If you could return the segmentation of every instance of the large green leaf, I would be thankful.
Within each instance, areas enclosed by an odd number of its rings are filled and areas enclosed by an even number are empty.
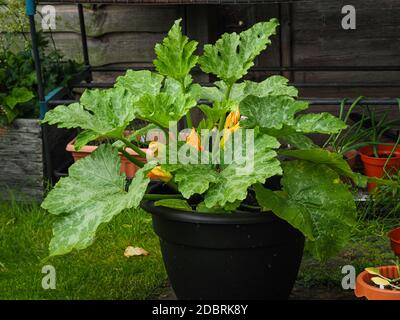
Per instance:
[[[263,129],[269,129],[280,130],[285,127],[299,133],[324,133],[322,134],[336,133],[345,128],[346,124],[341,120],[328,113],[307,114],[296,116],[297,112],[304,110],[308,108],[308,103],[304,101],[298,101],[288,96],[272,96],[258,97],[249,95],[240,104],[240,108],[241,114],[247,118],[241,122],[244,127],[252,127],[259,126]]]
[[[13,122],[14,119],[19,115],[18,110],[19,109],[11,109],[6,106],[1,105],[1,101],[0,104],[0,127]]]
[[[282,76],[275,75],[268,78],[261,82],[245,81],[244,97],[251,95],[259,97],[263,97],[271,95],[274,96],[287,96],[296,97],[298,94],[298,90],[292,86],[288,86],[288,79]]]
[[[214,183],[218,181],[218,176],[217,172],[213,169],[211,165],[204,164],[192,165],[194,164],[184,165],[169,165],[167,170],[174,172],[174,180],[178,185],[179,190],[185,198],[189,198],[195,194],[203,194],[209,187],[210,183]]]
[[[135,70],[128,70],[124,76],[119,76],[116,80],[115,87],[119,88],[123,88],[127,90],[138,100],[142,95],[146,94],[155,95],[159,93],[162,85],[163,78],[164,77],[156,73],[151,72],[147,70],[133,71]]]
[[[264,97],[248,96],[240,103],[240,113],[247,118],[241,122],[244,127],[252,127],[259,126],[260,128],[277,129],[282,129],[284,125],[291,126],[295,125],[295,114],[300,111],[304,110],[308,108],[308,103],[303,101],[297,101],[290,97],[286,96],[268,96]]]
[[[202,100],[206,100],[212,102],[218,101],[222,101],[224,98],[224,92],[218,87],[218,83],[222,83],[222,81],[218,81],[214,84],[217,86],[203,87],[201,89],[201,93],[200,97]]]
[[[193,54],[197,47],[197,41],[189,41],[188,37],[182,34],[182,30],[180,25],[181,19],[174,22],[174,24],[168,33],[168,36],[163,40],[162,44],[157,44],[155,47],[155,51],[157,58],[153,62],[158,72],[163,75],[168,76],[178,81],[186,86],[190,84],[191,78],[189,74],[192,68],[196,65],[198,58],[199,57]]]
[[[97,133],[93,131],[89,130],[85,130],[85,131],[80,132],[77,136],[75,140],[74,146],[75,150],[79,151],[80,149],[86,145],[91,141],[95,140],[101,136]]]
[[[308,149],[319,148],[319,146],[314,143],[311,138],[308,137],[300,133],[294,132],[290,132],[292,133],[288,133],[276,136],[276,137],[281,139],[288,144],[295,147],[299,149]]]
[[[166,92],[162,92],[154,96],[147,94],[140,98],[140,100],[135,103],[135,107],[138,117],[144,120],[152,122],[162,127],[168,128],[170,121],[179,121],[190,109],[196,105],[196,100],[189,94],[184,94],[181,92],[177,92],[173,95]]]
[[[282,178],[283,192],[274,192],[265,189],[261,186],[256,186],[257,199],[260,205],[271,209],[274,213],[294,226],[304,233],[309,240],[307,247],[316,258],[324,260],[336,254],[342,249],[349,239],[351,230],[356,221],[356,209],[353,197],[347,186],[340,181],[338,174],[326,165],[300,160],[286,162],[283,166],[284,173]]]
[[[254,165],[251,170],[244,170],[246,164],[235,160],[224,168],[220,173],[217,182],[211,185],[205,196],[205,205],[209,208],[218,206],[225,207],[228,203],[232,203],[238,200],[244,200],[247,195],[247,189],[254,184],[259,182],[262,183],[268,178],[282,173],[280,163],[276,158],[276,152],[270,149],[279,148],[279,142],[274,138],[267,135],[260,135],[255,139],[254,148],[254,153],[249,153],[247,160],[253,159]],[[242,169],[244,173],[239,173]]]
[[[106,144],[100,146],[90,156],[80,160],[70,167],[68,177],[62,178],[50,192],[42,204],[42,207],[51,213],[59,216],[54,225],[53,236],[49,247],[51,256],[65,254],[74,249],[83,249],[89,246],[94,240],[96,230],[100,224],[109,221],[122,210],[138,206],[146,190],[149,180],[146,175],[156,164],[149,163],[139,170],[126,192],[126,176],[120,174],[120,160],[117,150]]]
[[[313,227],[311,215],[307,208],[300,205],[295,201],[290,198],[287,193],[274,191],[265,188],[260,184],[255,185],[256,197],[258,202],[260,206],[267,208],[272,211],[278,216],[287,221],[293,226],[301,231],[309,240],[314,240]]]
[[[214,74],[227,83],[232,84],[245,75],[254,64],[253,60],[271,43],[270,36],[275,34],[278,23],[277,19],[271,19],[270,21],[257,23],[247,30],[240,33],[225,34],[213,45],[205,45],[203,54],[199,59],[200,68],[205,72]]]
[[[213,102],[220,102],[226,100],[228,87],[224,81],[216,81],[212,87],[201,87],[201,93],[200,98],[206,100]],[[229,99],[235,101],[236,103],[240,101],[244,96],[244,92],[246,84],[243,82],[241,83],[237,83],[233,84],[230,92]]]
[[[162,206],[170,208],[182,210],[187,211],[192,211],[192,209],[191,207],[186,200],[178,199],[163,199],[155,202],[155,206]]]
[[[288,126],[284,125],[282,129],[273,129],[264,128],[259,130],[262,132],[275,137],[281,141],[294,147],[300,149],[308,149],[319,148],[319,146],[314,143],[312,139],[301,133],[296,132],[293,128]]]
[[[357,185],[361,187],[366,187],[368,178],[358,173],[352,171],[348,163],[344,160],[342,155],[334,152],[331,152],[325,149],[317,148],[306,150],[281,150],[280,153],[281,154],[299,159],[305,160],[316,163],[323,164],[328,166],[342,176],[346,176],[352,179]]]
[[[326,134],[337,133],[341,130],[346,128],[346,124],[343,121],[329,113],[324,112],[322,113],[313,114],[313,113],[302,115],[296,118],[296,122],[294,125],[294,127],[297,132],[308,133],[319,133]]]
[[[295,97],[298,93],[297,89],[291,86],[287,86],[289,80],[282,76],[274,75],[261,82],[255,82],[246,80],[240,83],[235,83],[232,87],[229,98],[237,103],[239,103],[245,98],[250,95],[260,97],[285,95]],[[212,102],[221,101],[225,98],[228,87],[223,81],[216,81],[213,87],[202,87],[201,98]]]
[[[14,109],[15,106],[19,104],[29,102],[34,96],[33,92],[30,90],[24,87],[14,87],[11,91],[9,95],[7,95],[4,99],[5,105],[11,109]]]
[[[79,103],[74,103],[68,106],[59,106],[54,109],[47,112],[45,117],[42,123],[56,124],[61,128],[80,128],[92,131],[100,136],[120,137],[128,124],[135,118],[135,111],[133,107],[133,103],[136,98],[126,90],[122,88],[112,88],[114,89],[102,90],[98,89],[85,91],[82,96]]]

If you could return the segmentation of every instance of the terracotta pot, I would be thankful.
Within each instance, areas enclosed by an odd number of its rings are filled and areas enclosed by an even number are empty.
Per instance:
[[[345,158],[351,169],[354,169],[356,164],[357,154],[358,156],[358,151],[356,150],[351,150],[345,153]]]
[[[87,145],[83,147],[77,152],[74,147],[75,137],[71,142],[67,144],[66,150],[72,153],[75,162],[91,154],[93,151],[97,149],[97,146],[93,146]],[[125,173],[127,178],[132,178],[135,176],[135,172],[140,168],[131,162],[124,156],[120,154],[121,161],[121,165],[120,169],[121,173]],[[137,159],[144,162],[147,160],[138,155],[136,152],[129,148],[125,150],[131,155]],[[145,152],[146,152],[146,149],[141,149]]]
[[[373,156],[373,146],[368,146],[362,148],[359,150],[364,167],[364,175],[371,177],[376,177],[380,178],[384,176],[384,166],[387,160],[385,157],[377,158]],[[394,152],[391,158],[388,162],[386,166],[386,172],[392,172],[397,171],[400,167],[400,148],[398,147]],[[389,145],[378,145],[378,155],[384,155],[388,156],[392,153],[393,146]],[[368,183],[368,191],[371,192],[377,185],[373,183]]]
[[[400,290],[395,290],[381,289],[377,287],[372,283],[371,278],[374,276],[365,271],[364,271],[357,276],[355,294],[358,297],[365,297],[369,300],[400,300]],[[383,266],[379,268],[381,274],[389,279],[398,278],[399,276],[396,266]]]
[[[389,237],[391,242],[391,246],[396,256],[400,257],[400,227],[398,228],[391,230],[388,235]]]

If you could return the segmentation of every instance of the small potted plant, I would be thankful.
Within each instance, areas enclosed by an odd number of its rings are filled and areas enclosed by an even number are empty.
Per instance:
[[[365,175],[371,177],[376,177],[380,178],[386,175],[389,176],[397,172],[400,167],[400,148],[398,147],[400,140],[400,134],[397,138],[397,141],[393,143],[389,142],[382,142],[383,135],[398,125],[398,120],[387,120],[388,113],[384,114],[381,119],[377,119],[375,110],[371,110],[370,108],[366,108],[367,116],[365,116],[363,120],[367,127],[366,131],[368,134],[368,142],[364,142],[365,146],[359,149],[362,163],[363,162]],[[370,192],[376,188],[376,184],[372,182],[368,184],[368,190]]]
[[[98,148],[98,146],[104,143],[113,143],[113,141],[106,138],[99,137],[95,140],[84,145],[83,146],[77,145],[77,139],[79,139],[79,135],[68,143],[66,147],[67,151],[71,152],[75,162],[88,156]],[[130,161],[121,153],[119,155],[121,164],[120,171],[125,174],[127,178],[132,179],[139,167]],[[130,155],[140,161],[144,162],[146,161],[145,154],[148,148],[141,148],[144,154],[140,155],[129,147],[124,150]],[[132,135],[132,131],[128,131],[124,133],[126,139],[130,139]]]
[[[349,165],[353,170],[355,169],[356,161],[358,154],[358,149],[360,146],[360,141],[363,141],[368,134],[362,127],[363,121],[361,120],[348,125],[346,129],[343,129],[336,133],[330,135],[322,147],[340,154],[345,158]],[[346,99],[343,100],[340,106],[339,111],[339,119],[343,120],[344,123],[348,124],[351,115],[353,111],[358,105],[359,101],[365,97],[360,96],[353,102],[346,113],[345,108]]]
[[[367,268],[361,273],[357,277],[355,293],[356,297],[365,297],[369,300],[400,300],[400,264],[398,258],[394,265],[390,266],[384,266],[376,268]]]
[[[393,265],[389,266],[384,266],[376,268],[367,268],[361,273],[357,277],[355,293],[356,297],[365,297],[369,300],[400,300],[400,259],[399,261],[400,253],[400,228],[397,228],[390,231],[388,235],[392,249],[397,258]]]
[[[85,129],[85,143],[99,136],[117,139],[117,144],[104,143],[89,156],[71,165],[68,176],[59,181],[42,204],[43,208],[58,216],[49,247],[51,256],[65,254],[75,249],[83,249],[93,243],[98,225],[109,221],[124,209],[141,207],[152,214],[154,230],[159,237],[165,266],[173,288],[179,299],[286,299],[291,292],[302,257],[305,239],[309,251],[320,260],[325,260],[339,251],[346,243],[356,219],[355,202],[347,184],[340,177],[347,176],[357,185],[366,186],[367,178],[353,171],[341,155],[315,146],[305,134],[312,133],[333,134],[347,127],[344,122],[328,113],[296,114],[308,108],[308,103],[296,99],[297,90],[287,85],[288,80],[280,76],[272,76],[261,82],[239,81],[254,64],[254,59],[269,45],[279,23],[273,19],[267,22],[261,22],[240,33],[225,34],[214,44],[205,45],[202,56],[195,55],[197,44],[182,34],[179,19],[175,23],[162,43],[156,45],[155,71],[131,71],[120,85],[108,92],[96,91],[92,99],[68,106],[60,106],[47,113],[44,121],[64,127],[79,127]],[[136,139],[128,140],[123,135],[126,125],[136,118],[146,121],[158,128],[150,136],[146,163],[129,155],[127,147],[140,154]],[[190,72],[198,64],[205,73],[214,75],[220,79],[211,87],[204,88],[193,82]],[[120,171],[118,151],[140,168],[129,185]],[[205,117],[194,127],[190,112],[201,98],[209,100],[210,105],[198,105]],[[177,133],[177,121],[186,118],[187,128]],[[268,182],[272,178],[280,179],[279,189],[272,188]],[[290,143],[291,151],[282,147],[281,142]],[[150,185],[151,179],[158,179],[157,184]]]

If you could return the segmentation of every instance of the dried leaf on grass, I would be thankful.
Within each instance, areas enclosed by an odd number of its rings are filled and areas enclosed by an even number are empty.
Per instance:
[[[142,248],[138,247],[128,246],[125,250],[124,255],[125,257],[138,256],[148,256],[149,254],[149,252]]]

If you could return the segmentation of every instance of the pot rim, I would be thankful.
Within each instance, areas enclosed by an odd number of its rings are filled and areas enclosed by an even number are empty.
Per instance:
[[[400,291],[383,289],[378,288],[370,284],[366,281],[364,279],[365,276],[370,274],[368,272],[364,270],[364,271],[360,273],[357,277],[356,282],[356,286],[355,293],[357,297],[361,297],[364,296],[368,298],[367,293],[366,295],[365,290],[381,295],[389,295],[393,296],[400,297]],[[390,266],[380,266],[379,269],[386,268],[394,269],[395,267],[397,270],[397,266],[393,265],[388,265]]]
[[[366,146],[359,149],[359,152],[362,158],[369,160],[387,160],[387,158],[377,158],[370,155],[370,152],[366,151],[372,149],[372,148],[371,144],[370,146]],[[389,161],[393,160],[397,160],[400,159],[400,146],[399,146],[395,148],[395,150],[392,156]],[[390,147],[392,151],[393,149],[394,144],[392,145],[378,145],[378,148],[381,148]],[[390,154],[392,152],[390,151],[386,152]]]
[[[68,143],[66,147],[66,151],[70,152],[85,153],[91,153],[95,151],[98,147],[99,146],[95,146],[87,145],[83,146],[79,151],[75,149],[75,145],[76,137],[75,137]],[[125,150],[131,155],[135,156],[139,156],[138,155],[135,151],[130,148],[126,148]],[[139,148],[144,152],[145,152],[149,149],[145,148]]]
[[[140,205],[145,211],[155,215],[162,216],[165,218],[176,221],[191,223],[212,224],[251,224],[263,222],[266,223],[279,220],[271,211],[268,211],[263,213],[237,210],[232,213],[220,212],[222,213],[212,213],[192,211],[187,211],[160,206],[155,206],[155,201],[151,200],[143,200]]]

